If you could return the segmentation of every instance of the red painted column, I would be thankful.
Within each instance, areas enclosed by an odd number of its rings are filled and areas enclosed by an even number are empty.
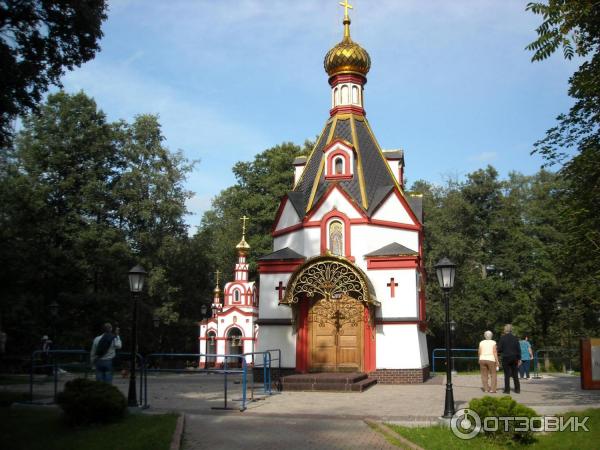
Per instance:
[[[308,303],[306,299],[302,299],[299,304],[297,331],[296,356],[296,371],[303,373],[308,372]]]

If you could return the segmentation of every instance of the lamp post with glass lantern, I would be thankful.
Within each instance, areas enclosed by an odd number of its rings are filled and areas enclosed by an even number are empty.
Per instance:
[[[138,298],[144,286],[145,277],[147,273],[142,266],[138,264],[130,270],[128,274],[130,289],[133,299],[133,307],[132,330],[130,364],[130,374],[128,396],[128,406],[133,407],[138,407],[136,392],[136,364],[137,342],[137,308]]]
[[[445,308],[445,330],[446,352],[446,374],[447,378],[445,400],[445,404],[443,417],[448,419],[452,418],[455,413],[453,394],[451,366],[451,359],[450,355],[451,349],[450,324],[449,299],[449,291],[453,288],[456,268],[456,265],[444,256],[435,266],[436,272],[439,284],[444,294]]]

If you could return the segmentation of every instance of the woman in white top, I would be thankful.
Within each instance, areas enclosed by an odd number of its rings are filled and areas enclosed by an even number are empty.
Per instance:
[[[484,332],[484,340],[480,341],[478,352],[482,383],[484,392],[496,393],[497,381],[497,370],[499,367],[499,363],[496,345],[496,341],[492,340],[493,334],[490,330]],[[491,383],[488,388],[488,380],[491,376]]]

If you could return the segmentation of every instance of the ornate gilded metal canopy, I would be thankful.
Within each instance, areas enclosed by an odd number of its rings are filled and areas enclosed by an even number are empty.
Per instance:
[[[351,297],[368,305],[378,306],[379,304],[376,299],[372,286],[366,275],[361,269],[345,258],[332,255],[323,255],[309,259],[292,274],[286,290],[285,295],[280,304],[292,305],[297,303],[304,297],[315,300],[321,298],[328,300],[337,299],[344,297]]]

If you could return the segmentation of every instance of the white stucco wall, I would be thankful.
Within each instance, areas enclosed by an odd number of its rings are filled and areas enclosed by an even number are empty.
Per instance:
[[[377,210],[373,216],[373,219],[414,225],[414,222],[396,195],[392,193]]]
[[[361,269],[366,270],[366,261],[363,256],[389,244],[396,242],[412,250],[418,251],[418,232],[416,231],[369,225],[356,224],[351,226],[351,248],[352,254],[356,259],[356,263]]]
[[[280,236],[274,238],[274,251],[276,251],[287,247],[308,258],[320,254],[320,228],[316,227],[310,227]]]
[[[290,277],[291,273],[276,273],[272,274],[260,274],[260,292],[259,296],[260,300],[259,307],[259,317],[262,319],[291,319],[292,316],[290,307],[278,305],[279,300],[278,291],[274,289],[279,286],[280,281],[286,286]]]
[[[292,205],[290,201],[286,198],[284,207],[281,215],[277,224],[276,229],[277,230],[283,229],[300,223],[300,219],[298,215]]]
[[[280,349],[282,358],[281,367],[288,368],[295,367],[296,351],[296,336],[292,331],[292,326],[278,326],[261,326],[259,330],[259,336],[256,351],[264,351],[272,349]],[[273,363],[275,366],[276,362]]]
[[[371,270],[366,272],[371,281],[375,289],[377,298],[381,303],[381,307],[376,309],[379,316],[386,318],[396,317],[399,318],[416,318],[418,313],[417,287],[416,284],[416,269],[397,269],[393,270]],[[392,277],[398,285],[395,289],[395,297],[391,298],[391,290],[387,285]]]
[[[423,367],[430,365],[429,360],[429,352],[425,333],[424,333],[420,331],[418,332],[419,336],[419,340],[421,352],[421,362]]]
[[[421,342],[417,324],[395,325],[377,325],[376,344],[376,365],[377,369],[419,369],[425,366],[422,361],[422,354]]]
[[[328,196],[323,203],[310,218],[311,221],[320,221],[324,215],[330,212],[335,208],[346,215],[349,219],[357,219],[361,217],[360,213],[356,209],[340,191],[336,187]]]

